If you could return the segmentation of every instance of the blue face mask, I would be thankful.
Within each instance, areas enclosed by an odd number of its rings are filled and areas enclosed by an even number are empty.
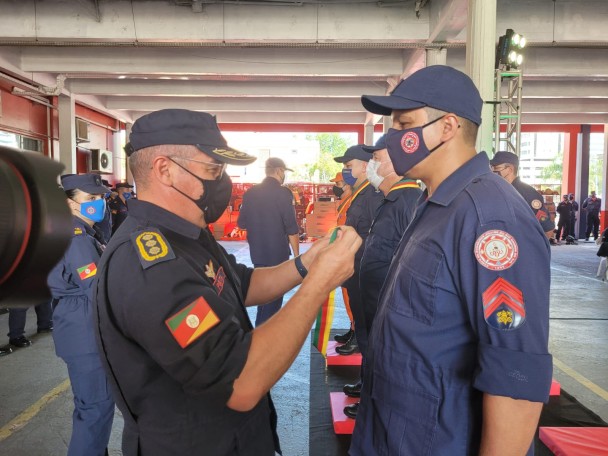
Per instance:
[[[84,202],[80,204],[80,213],[86,218],[96,223],[100,222],[104,219],[105,213],[106,203],[103,198],[94,201]]]
[[[345,167],[342,171],[342,175],[344,182],[352,187],[353,186],[354,186],[357,180],[352,174],[352,170]]]
[[[132,197],[132,193],[130,192],[124,192],[122,195],[126,201]]]

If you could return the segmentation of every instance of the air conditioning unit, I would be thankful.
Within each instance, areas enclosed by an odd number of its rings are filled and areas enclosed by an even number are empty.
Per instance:
[[[85,121],[76,117],[75,121],[76,131],[76,139],[78,143],[89,142],[89,132],[88,128],[89,124]]]
[[[96,172],[103,174],[112,174],[113,170],[113,155],[111,151],[104,150],[98,149],[91,149],[91,171]]]

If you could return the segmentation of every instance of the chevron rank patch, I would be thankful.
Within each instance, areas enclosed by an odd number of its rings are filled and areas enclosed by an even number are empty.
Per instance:
[[[180,347],[185,348],[221,321],[211,308],[205,299],[201,296],[193,302],[166,320],[165,322],[169,330],[180,346]]]
[[[492,327],[499,330],[511,330],[516,329],[525,323],[526,313],[523,294],[519,289],[502,277],[498,277],[483,293],[482,298],[485,322]]]
[[[137,252],[143,268],[146,269],[158,263],[175,259],[176,257],[171,247],[164,236],[158,231],[153,228],[148,228],[147,230],[138,232],[131,234],[131,239]]]

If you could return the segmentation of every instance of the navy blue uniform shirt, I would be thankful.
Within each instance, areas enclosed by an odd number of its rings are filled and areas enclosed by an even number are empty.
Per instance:
[[[527,204],[510,184],[490,171],[487,155],[481,152],[449,176],[427,200],[426,191],[421,197],[414,219],[405,232],[389,270],[370,337],[370,354],[350,454],[359,456],[375,454],[452,455],[478,454],[481,434],[483,393],[540,402],[548,401],[552,375],[552,359],[548,351],[550,260],[550,247],[541,227]]]
[[[422,192],[414,180],[404,179],[394,185],[378,209],[366,240],[364,252],[361,260],[359,281],[366,320],[367,331],[369,331],[375,314],[381,289],[385,279],[394,253],[402,236],[413,217],[417,202]]]
[[[97,352],[97,348],[92,330],[93,325],[92,304],[93,284],[102,250],[102,246],[95,238],[95,230],[81,219],[73,216],[73,237],[67,250],[57,265],[50,271],[47,281],[49,288],[54,299],[58,300],[53,317],[55,330],[53,334],[57,356],[64,358]]]
[[[229,409],[226,404],[232,394],[234,382],[244,367],[250,347],[252,326],[243,303],[253,270],[241,265],[218,244],[210,233],[151,203],[133,200],[129,204],[129,216],[114,235],[100,262],[95,301],[97,309],[97,335],[110,381],[114,384],[116,401],[125,418],[123,449],[125,456],[136,455],[212,454],[217,455],[272,455],[279,450],[276,432],[276,415],[269,395],[263,398],[253,410],[243,413]]]
[[[292,192],[288,188],[284,187],[273,177],[266,177],[262,182],[248,190],[243,197],[243,201],[238,220],[238,226],[247,230],[247,239],[249,244],[252,263],[257,265],[272,266],[277,265],[289,259],[290,251],[288,235],[295,235],[300,233],[296,218]]]
[[[551,231],[555,228],[555,224],[551,219],[550,214],[544,203],[542,195],[531,186],[523,182],[517,176],[512,183],[512,184],[518,192],[530,206],[545,232]]]

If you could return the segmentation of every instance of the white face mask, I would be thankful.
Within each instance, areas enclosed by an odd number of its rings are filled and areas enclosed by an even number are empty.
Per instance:
[[[385,177],[378,175],[377,171],[382,163],[372,158],[368,163],[366,173],[367,178],[372,186],[378,191],[380,184],[384,181]]]

